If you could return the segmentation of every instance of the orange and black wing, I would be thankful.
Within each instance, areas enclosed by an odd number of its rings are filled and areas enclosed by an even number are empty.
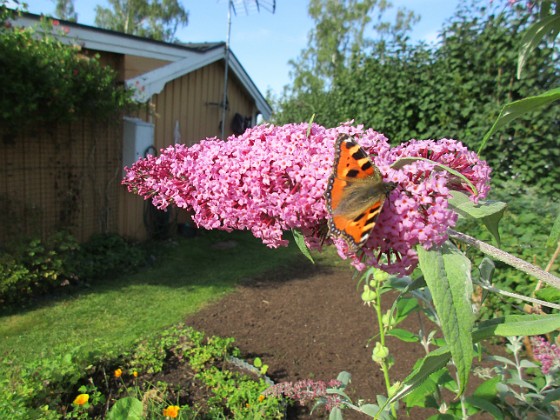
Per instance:
[[[329,179],[326,195],[328,209],[330,216],[328,221],[330,234],[336,236],[342,236],[354,251],[358,250],[367,240],[379,214],[386,196],[386,184],[383,183],[381,174],[372,162],[365,151],[350,137],[346,135],[340,135],[337,139],[335,145],[335,157],[333,165],[333,171]]]

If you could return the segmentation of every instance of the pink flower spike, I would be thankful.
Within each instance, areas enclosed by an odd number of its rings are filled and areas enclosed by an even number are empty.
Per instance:
[[[330,130],[315,124],[263,125],[250,129],[238,137],[231,136],[226,142],[212,137],[190,147],[179,144],[163,150],[158,157],[149,156],[128,167],[123,182],[129,190],[149,199],[161,210],[173,205],[194,211],[194,223],[205,229],[248,230],[269,247],[285,246],[288,242],[282,237],[285,231],[296,229],[303,233],[310,249],[320,249],[323,243],[334,242],[341,257],[351,259],[353,265],[360,270],[371,264],[393,274],[408,274],[417,266],[417,258],[414,248],[419,244],[426,248],[441,245],[447,238],[447,228],[454,226],[457,216],[447,205],[451,190],[459,190],[471,195],[474,201],[488,194],[490,167],[456,140],[413,140],[391,149],[386,137],[378,132],[346,123]],[[358,255],[350,251],[344,240],[330,238],[325,241],[326,222],[329,216],[324,195],[334,159],[334,142],[341,133],[352,135],[372,159],[383,175],[386,182],[394,182],[397,186],[389,195],[372,233]],[[475,198],[467,183],[448,172],[434,169],[434,164],[424,160],[412,161],[397,169],[390,167],[402,157],[421,157],[457,170],[476,187],[478,194]]]

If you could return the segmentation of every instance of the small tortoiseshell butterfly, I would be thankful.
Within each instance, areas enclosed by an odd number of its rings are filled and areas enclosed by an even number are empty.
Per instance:
[[[380,171],[372,162],[365,151],[349,136],[342,133],[337,139],[335,145],[335,155],[332,173],[328,181],[326,195],[327,208],[330,214],[328,222],[330,236],[343,237],[351,249],[355,252],[367,241],[380,213],[387,194],[395,187],[392,183],[384,183]]]

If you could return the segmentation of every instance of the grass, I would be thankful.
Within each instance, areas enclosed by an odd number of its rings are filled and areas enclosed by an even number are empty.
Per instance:
[[[87,351],[93,349],[115,351],[128,346],[137,339],[152,335],[180,321],[206,304],[229,293],[241,279],[256,276],[301,262],[303,258],[295,246],[277,249],[269,249],[246,232],[227,234],[220,232],[212,232],[189,239],[179,239],[172,243],[168,243],[157,253],[163,256],[151,267],[132,275],[106,279],[65,297],[59,297],[35,307],[0,317],[0,354],[4,360],[13,359],[16,364],[37,361],[42,358],[63,354],[69,349],[80,347]],[[217,250],[213,245],[234,240],[236,247]]]

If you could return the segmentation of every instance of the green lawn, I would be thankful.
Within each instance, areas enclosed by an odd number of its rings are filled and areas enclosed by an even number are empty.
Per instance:
[[[198,310],[201,306],[230,292],[239,280],[291,265],[303,259],[296,247],[270,249],[246,232],[227,234],[220,232],[212,232],[189,239],[178,239],[173,242],[160,245],[160,257],[153,266],[135,274],[98,281],[78,292],[16,313],[0,317],[0,355],[4,360],[11,359],[17,364],[36,361],[41,358],[63,354],[67,351],[79,346],[88,351],[94,348],[114,351],[130,345],[134,340],[148,336],[183,320],[185,316]],[[236,247],[218,250],[213,247],[215,243],[234,240]]]

